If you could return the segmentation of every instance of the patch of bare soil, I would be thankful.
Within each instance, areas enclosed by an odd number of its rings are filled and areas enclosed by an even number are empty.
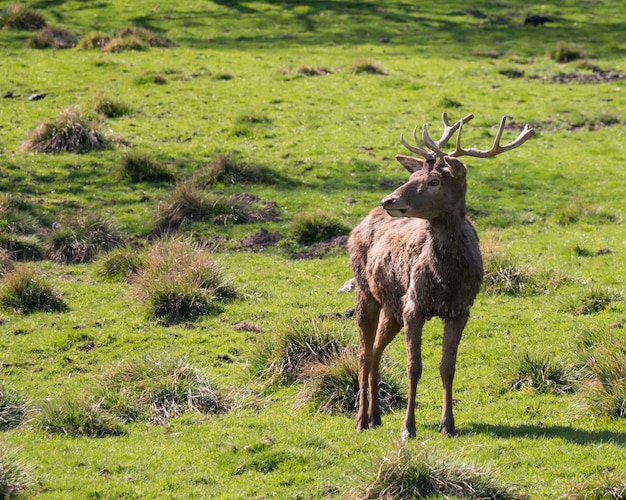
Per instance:
[[[305,250],[297,252],[290,252],[289,257],[296,259],[310,259],[321,258],[335,252],[347,250],[347,246],[348,236],[336,236],[324,242],[318,243],[305,248]]]
[[[548,80],[550,83],[565,84],[575,83],[582,84],[610,83],[612,82],[626,80],[626,75],[621,73],[598,71],[591,73],[560,73],[552,77]]]
[[[259,251],[275,245],[280,241],[281,237],[280,232],[271,232],[264,228],[261,228],[258,232],[239,241],[239,247],[245,250],[252,251]]]

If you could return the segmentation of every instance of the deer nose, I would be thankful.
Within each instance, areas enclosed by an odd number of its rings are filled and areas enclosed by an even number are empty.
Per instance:
[[[394,197],[388,196],[381,200],[381,203],[382,207],[386,209],[394,203],[396,199]]]

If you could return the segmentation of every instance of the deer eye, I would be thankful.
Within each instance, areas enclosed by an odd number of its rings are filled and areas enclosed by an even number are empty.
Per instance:
[[[428,183],[429,186],[434,187],[438,186],[440,184],[440,180],[438,179],[431,179]]]

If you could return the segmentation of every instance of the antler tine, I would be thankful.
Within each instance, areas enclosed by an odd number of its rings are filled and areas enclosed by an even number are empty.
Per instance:
[[[417,127],[415,127],[413,134],[415,141],[417,146],[413,146],[407,143],[402,133],[400,138],[403,145],[410,151],[427,159],[433,159],[435,155],[421,147],[421,144],[417,136]]]
[[[535,135],[535,131],[526,124],[521,132],[515,140],[503,146],[499,145],[503,133],[506,120],[506,116],[503,116],[495,138],[493,146],[488,150],[480,150],[473,148],[463,149],[460,144],[461,140],[462,123],[459,127],[459,132],[457,136],[456,147],[455,151],[448,154],[448,156],[455,157],[466,156],[482,158],[492,157],[516,148],[520,146],[529,139]]]
[[[428,134],[426,125],[424,125],[422,135],[423,140],[426,145],[439,156],[443,156],[446,154],[441,149],[450,139],[453,134],[464,124],[474,118],[474,114],[470,114],[459,120],[453,125],[450,124],[447,113],[443,111],[442,120],[444,124],[444,130],[441,137],[438,141],[433,141],[429,134]]]

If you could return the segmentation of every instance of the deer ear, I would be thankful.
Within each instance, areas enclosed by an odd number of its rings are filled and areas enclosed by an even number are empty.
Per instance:
[[[466,172],[466,168],[463,163],[456,158],[448,156],[444,156],[444,161],[447,169],[452,176],[456,178],[461,178],[465,177]]]
[[[396,155],[396,159],[405,169],[411,173],[413,173],[422,169],[423,169],[426,162],[425,160],[421,160],[413,157],[402,155]]]

